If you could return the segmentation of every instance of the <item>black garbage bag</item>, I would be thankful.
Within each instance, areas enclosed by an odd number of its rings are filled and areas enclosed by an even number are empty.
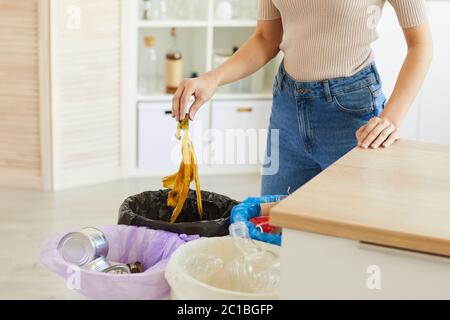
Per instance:
[[[119,217],[118,224],[141,226],[145,226],[152,229],[162,230],[182,234],[199,235],[203,237],[207,237],[224,236],[229,234],[230,215],[232,209],[238,202],[225,196],[210,192],[205,191],[201,191],[204,215],[202,220],[200,220],[197,205],[196,195],[194,189],[190,191],[182,210],[177,220],[173,225],[169,223],[173,208],[167,206],[167,200],[170,189],[155,191],[148,191],[137,195],[131,196],[124,201],[119,210]]]

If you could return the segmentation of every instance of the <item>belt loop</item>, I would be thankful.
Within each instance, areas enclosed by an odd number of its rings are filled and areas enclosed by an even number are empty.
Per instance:
[[[279,87],[280,91],[284,90],[284,79],[286,75],[286,72],[284,66],[284,58],[282,62],[281,61],[280,72]]]
[[[380,76],[378,71],[374,62],[371,64],[371,68],[375,76],[377,83],[378,84],[382,83],[381,82]]]
[[[328,102],[332,102],[333,100],[331,93],[330,86],[330,84],[328,80],[324,80],[326,81],[323,81],[323,86],[325,94],[327,101]]]

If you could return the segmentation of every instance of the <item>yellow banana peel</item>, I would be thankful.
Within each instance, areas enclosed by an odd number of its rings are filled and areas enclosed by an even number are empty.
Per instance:
[[[186,116],[185,119],[179,122],[175,135],[177,139],[182,141],[182,160],[178,172],[164,178],[163,179],[163,187],[171,189],[168,196],[167,203],[168,206],[174,208],[170,221],[170,223],[175,223],[179,216],[189,193],[191,182],[195,180],[197,203],[200,219],[203,219],[203,211],[200,186],[198,174],[198,170],[197,161],[193,144],[189,136],[189,116]],[[185,131],[182,137],[181,135],[181,131]]]

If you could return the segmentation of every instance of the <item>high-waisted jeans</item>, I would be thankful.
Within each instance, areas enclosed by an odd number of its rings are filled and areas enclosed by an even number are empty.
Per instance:
[[[367,123],[369,119],[380,114],[384,107],[386,99],[382,91],[379,73],[373,63],[352,76],[313,82],[302,82],[294,80],[285,70],[282,63],[273,85],[273,105],[270,120],[266,162],[263,167],[262,190],[262,195],[285,194],[293,192],[329,166],[352,149],[357,145],[356,132],[360,127]],[[277,158],[272,156],[278,154]]]

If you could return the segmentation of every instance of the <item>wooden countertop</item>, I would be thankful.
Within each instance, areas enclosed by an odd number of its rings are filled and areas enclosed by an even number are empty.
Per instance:
[[[271,210],[271,223],[276,226],[401,248],[442,255],[450,256],[450,146],[439,145],[400,140],[387,149],[367,150],[356,148]]]

